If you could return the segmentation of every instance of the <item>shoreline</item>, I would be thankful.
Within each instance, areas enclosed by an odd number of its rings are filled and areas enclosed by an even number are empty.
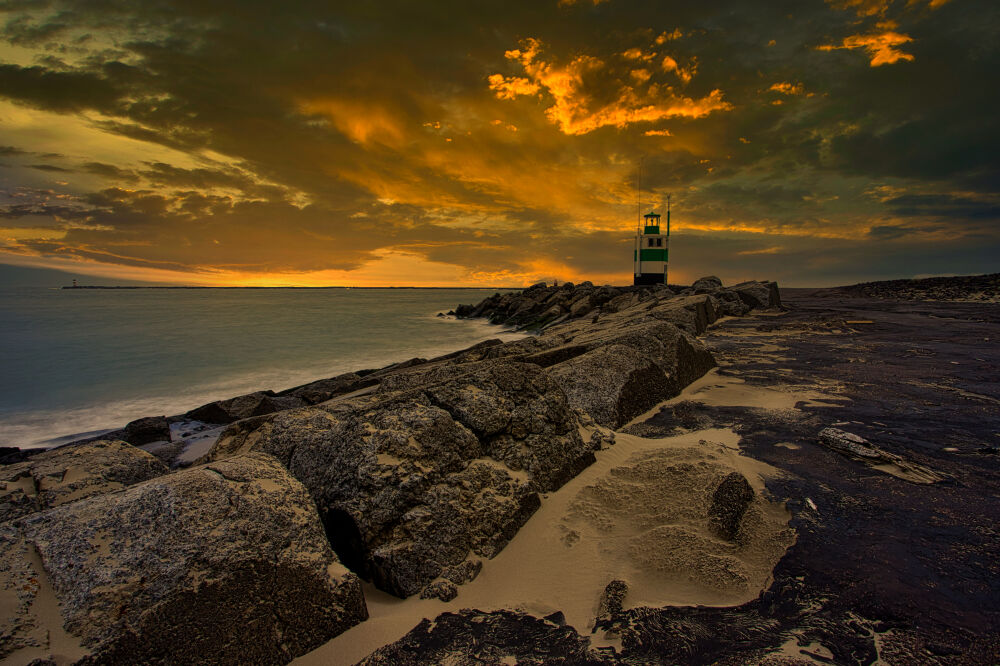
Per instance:
[[[215,380],[218,386],[189,391],[189,395],[181,397],[174,393],[116,400],[60,409],[55,412],[36,410],[5,415],[1,430],[30,433],[36,429],[35,423],[65,422],[89,424],[85,429],[26,441],[31,435],[9,435],[0,440],[0,448],[18,448],[23,451],[38,452],[118,432],[129,422],[156,414],[174,414],[167,419],[181,416],[185,413],[209,402],[230,399],[241,394],[269,390],[261,388],[270,384],[276,394],[328,378],[330,374],[304,368],[307,363],[303,362],[303,368],[293,372],[286,371],[284,366],[276,367],[269,372],[274,375],[281,375],[272,380],[261,379],[258,372],[248,374],[241,372]],[[474,326],[467,341],[456,348],[435,346],[429,339],[427,347],[417,352],[419,356],[437,356],[460,352],[485,340],[500,337],[505,340],[514,339],[528,335],[508,327],[498,328],[484,321],[465,320]],[[354,363],[342,363],[340,373],[361,371],[362,359]],[[455,321],[454,317],[439,318],[436,311],[428,310],[422,317],[427,321]],[[412,360],[414,356],[406,356],[376,369],[381,370]],[[93,418],[93,414],[104,412],[107,416]],[[370,352],[367,357],[374,358],[375,352]]]
[[[296,645],[277,661],[303,663],[438,663],[459,657],[522,660],[572,654],[589,663],[612,664],[655,658],[683,661],[877,660],[938,663],[934,655],[963,654],[975,664],[1000,638],[981,624],[1000,615],[988,526],[1000,518],[991,499],[1000,489],[995,447],[982,445],[996,429],[994,376],[1000,360],[991,344],[1000,315],[994,304],[872,299],[844,293],[800,293],[781,311],[775,285],[756,283],[725,288],[708,279],[680,294],[664,289],[603,292],[591,285],[531,288],[514,296],[498,296],[458,310],[540,331],[512,342],[490,340],[444,355],[331,378],[279,392],[260,392],[206,405],[194,411],[217,419],[218,436],[175,466],[184,451],[141,453],[125,442],[95,443],[105,456],[136,456],[152,479],[130,473],[129,481],[91,480],[94,471],[56,470],[50,453],[5,470],[34,469],[64,482],[36,487],[36,502],[70,492],[69,502],[7,523],[39,551],[23,565],[37,576],[60,576],[63,538],[30,530],[68,529],[104,568],[110,554],[128,546],[149,495],[205,478],[251,503],[258,487],[269,496],[266,511],[291,512],[318,542],[281,537],[281,521],[257,517],[251,522],[272,531],[260,545],[284,544],[286,555],[319,563],[334,574],[336,627]],[[245,603],[308,598],[316,583],[281,577],[278,595],[248,596],[244,583],[226,583],[231,554],[210,575]],[[108,551],[105,537],[80,532],[73,522],[97,515],[125,538]],[[104,655],[123,639],[98,611],[87,623],[109,633],[86,648]],[[235,526],[223,518],[188,522],[196,543]],[[200,495],[174,506],[183,514],[227,505]],[[126,640],[146,650],[164,627],[158,622]],[[118,594],[125,612],[149,614],[148,599]],[[320,628],[284,610],[282,631]],[[198,586],[187,591],[198,614],[211,612]],[[256,631],[240,639],[269,650],[269,633]],[[28,607],[19,627],[46,622]],[[157,550],[156,561],[185,566]],[[61,578],[51,589],[79,589]],[[962,642],[969,631],[984,641]],[[962,586],[976,580],[981,593]]]

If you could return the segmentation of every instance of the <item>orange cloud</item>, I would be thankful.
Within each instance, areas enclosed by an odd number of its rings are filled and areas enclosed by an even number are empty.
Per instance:
[[[858,16],[862,17],[877,16],[884,16],[891,3],[891,0],[827,0],[827,3],[834,8],[840,10],[854,10]],[[936,9],[945,4],[950,0],[929,0],[928,5],[931,9]],[[909,0],[908,6],[915,5],[921,0]]]
[[[492,285],[526,285],[555,279],[577,282],[588,280],[598,284],[611,283],[620,285],[628,276],[626,270],[607,273],[602,273],[591,271],[581,271],[579,267],[572,264],[544,257],[532,257],[523,261],[514,269],[491,271],[482,270],[470,272],[469,276],[473,284]]]
[[[858,16],[868,16],[883,15],[888,8],[891,0],[827,0],[828,4],[834,8],[840,10],[848,10],[852,9],[856,12]]]
[[[785,249],[781,246],[771,246],[773,247],[768,247],[737,252],[737,255],[744,256],[755,255],[778,254]]]
[[[622,128],[634,123],[651,122],[671,118],[702,118],[714,112],[733,109],[732,105],[724,100],[722,91],[717,89],[698,100],[676,94],[671,87],[650,83],[645,89],[634,87],[629,81],[616,80],[604,61],[588,55],[577,56],[567,64],[561,65],[540,59],[541,41],[529,39],[522,43],[522,48],[506,51],[505,57],[520,63],[528,78],[505,77],[496,73],[489,78],[492,89],[519,78],[527,83],[521,87],[530,95],[543,88],[553,100],[553,105],[546,109],[546,116],[566,135],[585,134],[606,126]],[[609,84],[617,92],[612,101],[600,103],[588,91],[588,84],[606,88]],[[664,61],[664,69],[675,71],[687,83],[693,76],[693,71],[680,68],[674,60],[668,57],[671,65]],[[513,98],[518,96],[513,87],[503,87],[504,98]],[[608,72],[603,79],[598,75]]]
[[[650,71],[646,69],[637,69],[630,72],[631,76],[640,84],[649,81],[652,75]]]
[[[636,60],[651,61],[656,57],[656,53],[646,53],[638,48],[631,48],[622,53],[621,55],[627,59]]]
[[[539,92],[540,86],[526,78],[520,77],[505,77],[500,74],[494,74],[488,77],[489,85],[490,89],[494,91],[498,99],[514,99],[521,95],[531,95]]]
[[[693,78],[696,72],[697,66],[695,63],[689,68],[683,68],[679,66],[675,59],[670,56],[666,56],[662,62],[662,67],[664,71],[671,72],[675,72],[678,77],[685,83],[689,83]]]
[[[655,40],[656,45],[661,45],[669,41],[675,40],[681,38],[683,35],[679,28],[676,28],[673,32],[669,33],[665,32],[661,33]]]
[[[649,130],[643,133],[646,136],[659,136],[668,137],[673,136],[669,130],[665,129],[659,130]]]
[[[787,82],[779,82],[770,86],[769,90],[772,91],[787,95],[800,95],[804,93],[804,88],[801,83],[794,84]]]
[[[301,112],[312,115],[321,115],[330,118],[336,128],[356,143],[362,144],[381,143],[385,145],[399,145],[404,139],[404,122],[394,116],[382,105],[369,104],[359,101],[346,99],[326,98],[300,101],[299,106]]]
[[[873,33],[865,35],[853,35],[844,39],[841,45],[822,45],[816,48],[822,51],[830,51],[840,49],[855,49],[862,48],[866,50],[870,57],[870,66],[875,67],[895,63],[901,60],[912,61],[915,56],[896,49],[901,45],[913,41],[909,35],[898,33],[892,30],[887,30],[880,33]]]

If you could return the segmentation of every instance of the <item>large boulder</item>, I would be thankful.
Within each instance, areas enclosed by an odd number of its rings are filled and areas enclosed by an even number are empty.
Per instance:
[[[696,292],[700,290],[709,291],[723,288],[722,280],[715,276],[708,276],[697,279],[690,288],[696,291]]]
[[[628,313],[620,313],[599,324],[589,324],[563,334],[568,343],[527,357],[547,366],[547,372],[566,392],[572,406],[587,411],[600,425],[617,428],[664,400],[677,395],[683,388],[713,367],[716,363],[710,352],[699,342],[668,322],[649,317],[641,323],[620,322],[620,318]]]
[[[258,450],[274,454],[309,490],[320,509],[330,539],[342,560],[382,589],[403,598],[416,593],[470,559],[495,556],[539,506],[538,492],[556,489],[594,460],[591,444],[580,438],[578,421],[562,390],[535,365],[501,359],[466,364],[432,363],[385,377],[376,393],[236,424],[223,434],[208,458],[215,459],[243,451]]]
[[[307,384],[282,391],[275,394],[279,398],[300,398],[306,405],[316,404],[326,401],[336,395],[367,386],[373,385],[376,381],[365,381],[359,373],[346,373],[331,378],[318,380]]]
[[[673,324],[690,335],[700,335],[706,331],[708,326],[715,322],[719,315],[714,305],[718,302],[710,295],[690,295],[682,297],[665,299],[661,302],[657,302],[648,312],[650,316]]]
[[[728,289],[735,292],[743,302],[753,309],[781,308],[781,303],[779,290],[776,282],[751,281],[734,285]]]
[[[128,423],[123,430],[123,439],[134,446],[138,446],[157,441],[170,441],[170,424],[165,416],[154,416],[141,418]]]
[[[34,658],[84,658],[82,663],[287,663],[368,617],[359,580],[338,563],[325,538],[317,513],[308,492],[272,457],[256,453],[194,468],[135,485],[121,492],[87,498],[0,526],[0,592],[9,611],[0,621],[0,657],[27,662]]]
[[[618,344],[603,346],[547,369],[549,374],[564,390],[572,405],[585,411],[598,423],[607,427],[617,428],[674,393],[674,384],[662,368],[647,356],[630,347]]]
[[[228,424],[248,417],[263,415],[303,406],[310,403],[304,398],[294,394],[278,395],[269,390],[251,393],[224,400],[212,402],[187,412],[184,417],[188,419],[215,424]],[[316,395],[304,389],[305,396]]]
[[[80,445],[66,446],[41,453],[23,462],[0,467],[0,522],[9,520],[94,495],[111,492],[168,473],[167,467],[152,455],[125,442],[100,440]]]

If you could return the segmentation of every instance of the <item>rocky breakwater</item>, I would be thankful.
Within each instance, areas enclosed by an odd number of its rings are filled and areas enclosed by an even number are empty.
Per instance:
[[[917,300],[995,302],[1000,301],[1000,273],[982,275],[941,277],[918,279],[908,279],[861,283],[829,291],[846,293],[853,296],[902,300]]]
[[[686,386],[716,365],[712,355],[696,338],[721,316],[741,316],[752,310],[781,308],[776,282],[747,282],[725,288],[717,277],[706,277],[695,282],[690,288],[654,287],[594,287],[589,281],[577,286],[568,283],[558,287],[537,284],[519,293],[496,294],[475,305],[462,305],[455,311],[458,316],[487,317],[493,322],[541,330],[538,336],[481,351],[483,357],[511,355],[546,369],[568,396],[570,403],[607,428],[619,428],[661,401],[676,395]]]
[[[721,280],[713,275],[696,280],[691,287],[659,285],[651,287],[635,286],[616,287],[608,285],[597,287],[588,281],[577,285],[570,283],[549,286],[545,283],[538,283],[520,292],[498,293],[476,304],[462,304],[448,314],[466,318],[486,318],[493,323],[529,330],[543,329],[567,321],[597,314],[618,312],[653,298],[659,300],[676,296],[711,295],[714,309],[721,315],[740,316],[752,309],[781,308],[780,295],[776,282],[750,281],[724,288]]]
[[[101,442],[57,449],[26,462],[4,468],[0,512],[9,519],[0,526],[0,660],[11,663],[286,663],[368,617],[358,578],[339,563],[326,540],[314,504],[305,489],[273,457],[257,453],[170,474],[159,460],[123,442]]]
[[[595,288],[587,284],[554,288],[537,285],[518,294],[497,296],[459,310],[497,319],[497,311],[512,311],[525,326],[539,324],[527,316],[540,310],[543,317],[554,307],[575,303],[599,291],[588,311],[535,326],[541,334],[508,343],[492,340],[433,360],[418,359],[364,375],[364,382],[344,386],[341,394],[317,405],[239,420],[229,426],[202,461],[215,461],[258,450],[275,456],[308,489],[319,508],[330,541],[343,563],[392,595],[454,598],[460,585],[476,577],[484,562],[498,553],[539,506],[541,493],[556,490],[594,460],[593,452],[613,441],[613,429],[675,394],[716,364],[709,352],[695,337],[722,314],[744,314],[752,307],[778,307],[776,286],[768,283],[750,283],[725,290],[717,280],[676,294],[670,289]]]

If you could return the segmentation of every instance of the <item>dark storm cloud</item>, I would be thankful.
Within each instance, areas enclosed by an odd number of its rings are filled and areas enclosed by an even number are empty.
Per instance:
[[[48,164],[30,164],[25,167],[42,171],[57,173],[71,173],[75,170],[56,165]]]
[[[966,220],[1000,220],[1000,204],[997,200],[989,201],[977,200],[959,196],[936,194],[938,195],[908,195],[892,198],[885,202],[898,215],[904,217],[921,217],[928,216]]]
[[[479,273],[493,271],[528,280],[532,271],[627,272],[638,157],[643,154],[644,201],[654,206],[672,191],[681,234],[707,233],[689,251],[713,273],[722,265],[752,267],[780,261],[805,271],[815,255],[780,252],[809,238],[916,240],[950,228],[958,235],[988,232],[996,207],[1000,121],[997,114],[1000,12],[992,2],[873,2],[656,3],[609,0],[605,2],[376,2],[347,5],[305,0],[285,2],[6,2],[5,41],[37,53],[33,62],[0,64],[0,95],[25,107],[65,114],[86,114],[91,127],[191,156],[183,165],[158,155],[126,164],[79,155],[45,169],[74,169],[88,178],[73,191],[92,228],[23,246],[31,251],[195,270],[234,266],[261,271],[356,267],[392,247]],[[749,229],[765,234],[749,246],[726,235]]]
[[[89,109],[110,112],[115,111],[124,92],[102,76],[89,72],[61,72],[39,66],[25,67],[0,63],[0,91],[7,97],[31,104],[42,109],[61,112]]]
[[[111,164],[96,162],[88,162],[81,165],[82,169],[89,173],[117,181],[128,183],[133,183],[139,180],[138,176],[131,171],[123,169]]]

